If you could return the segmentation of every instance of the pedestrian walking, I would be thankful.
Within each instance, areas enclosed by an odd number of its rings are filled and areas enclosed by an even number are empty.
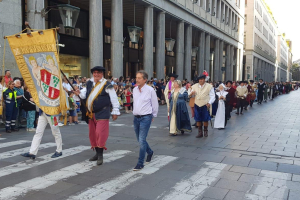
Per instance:
[[[177,132],[181,132],[181,134],[184,134],[184,132],[190,132],[192,131],[188,110],[186,104],[186,102],[188,98],[188,94],[185,88],[182,87],[182,84],[180,80],[175,80],[174,83],[174,88],[171,95],[170,102],[170,112],[169,110],[170,116],[170,123],[169,127],[170,135],[173,136],[177,136]]]
[[[96,150],[96,155],[89,159],[89,161],[97,161],[97,165],[103,165],[103,150],[106,149],[106,142],[108,138],[109,134],[109,119],[112,114],[112,120],[116,120],[120,114],[119,109],[119,104],[117,95],[114,89],[112,84],[104,78],[105,68],[101,66],[96,66],[90,70],[93,76],[87,83],[86,87],[81,90],[76,90],[75,94],[80,96],[81,99],[87,99],[87,113],[89,129],[89,137],[92,150]],[[112,106],[112,113],[111,110],[111,104]]]
[[[135,171],[140,170],[144,167],[144,160],[147,152],[146,164],[152,160],[153,152],[150,147],[146,140],[151,123],[154,117],[157,117],[158,109],[158,104],[156,92],[154,90],[151,86],[146,85],[148,77],[148,74],[142,70],[137,72],[136,77],[136,81],[137,87],[134,88],[133,93],[133,101],[134,129],[138,141],[140,146],[139,158],[136,166],[133,170]]]

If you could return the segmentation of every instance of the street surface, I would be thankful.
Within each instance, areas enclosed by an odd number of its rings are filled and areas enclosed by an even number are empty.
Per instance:
[[[190,200],[194,199],[205,200],[223,199],[228,200],[241,200],[245,199],[254,200],[300,200],[300,194],[300,106],[299,102],[300,91],[295,91],[287,95],[281,95],[274,100],[260,105],[256,104],[242,115],[237,116],[232,112],[232,117],[225,130],[213,130],[209,126],[209,137],[200,139],[195,138],[197,131],[194,127],[193,132],[175,137],[169,137],[166,106],[160,106],[159,115],[154,121],[148,136],[148,141],[155,155],[154,159],[143,170],[136,172],[131,171],[137,163],[139,148],[133,129],[133,114],[124,114],[116,121],[110,123],[110,135],[105,153],[104,164],[97,167],[95,162],[86,161],[95,154],[90,148],[88,136],[88,126],[84,123],[74,126],[61,127],[63,142],[63,156],[55,159],[49,158],[57,148],[49,128],[45,132],[36,160],[29,160],[19,155],[28,151],[34,133],[22,131],[9,134],[2,132],[0,139],[0,200],[11,200],[15,199],[30,200],[80,199],[115,200]]]

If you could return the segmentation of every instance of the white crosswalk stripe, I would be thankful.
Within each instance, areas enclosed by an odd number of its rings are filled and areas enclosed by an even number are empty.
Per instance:
[[[209,162],[205,162],[199,170],[193,175],[192,176],[177,183],[170,191],[166,192],[158,197],[157,199],[168,200],[186,200],[199,199],[206,189],[208,189],[212,184],[218,180],[222,170],[227,166],[226,164]],[[214,172],[214,177],[206,175],[215,168],[219,171],[215,173]]]
[[[0,154],[0,160],[16,156],[26,152],[28,152],[30,147],[24,147],[26,148],[22,148],[14,150],[1,153]],[[51,148],[49,147],[54,147],[57,145],[54,143],[44,143],[46,144],[41,144],[39,148],[40,150],[42,149]]]
[[[39,190],[44,189],[48,187],[57,183],[58,181],[72,177],[77,175],[83,173],[90,171],[96,165],[95,162],[90,162],[87,160],[80,163],[75,164],[50,173],[44,176],[40,177],[34,178],[30,180],[22,182],[11,187],[8,187],[0,190],[0,200],[8,199],[12,200],[21,195],[24,195],[30,191],[35,190]],[[114,161],[123,157],[131,151],[123,150],[125,151],[119,150],[104,154],[105,163],[108,163]],[[75,147],[83,149],[82,145],[81,147]]]
[[[22,144],[31,143],[31,141],[23,140],[17,140],[19,141],[14,141],[5,143],[1,143],[0,146],[0,148],[3,148],[13,146]]]
[[[177,159],[176,157],[159,155],[161,156],[155,156],[152,162],[145,167],[145,168],[140,171],[136,172],[131,170],[122,174],[122,175],[116,177],[109,181],[98,184],[87,190],[83,192],[73,196],[69,197],[69,200],[81,200],[85,199],[94,200],[105,200],[115,195],[126,187],[135,182],[141,179],[146,175],[149,175],[154,173],[160,169],[162,167],[168,164]]]
[[[27,169],[51,162],[70,156],[80,153],[86,150],[90,149],[90,146],[78,146],[73,148],[67,149],[63,149],[63,155],[59,157],[55,158],[51,158],[51,156],[53,153],[38,157],[38,158],[42,160],[38,161],[35,161],[30,163],[26,162],[22,162],[11,165],[0,169],[0,177],[1,177],[15,173],[26,170]]]
[[[0,138],[0,140],[5,140],[7,138]]]

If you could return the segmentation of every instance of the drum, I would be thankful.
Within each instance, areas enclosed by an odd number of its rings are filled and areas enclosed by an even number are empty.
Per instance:
[[[253,100],[253,102],[256,98],[256,95],[254,91],[252,94],[251,92],[251,100]]]

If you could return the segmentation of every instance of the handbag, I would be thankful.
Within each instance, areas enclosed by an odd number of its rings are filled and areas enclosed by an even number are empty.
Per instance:
[[[0,115],[3,115],[3,106],[1,104],[0,109]]]

